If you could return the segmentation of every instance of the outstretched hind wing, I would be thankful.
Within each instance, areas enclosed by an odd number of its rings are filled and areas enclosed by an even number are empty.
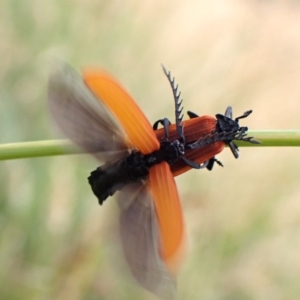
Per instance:
[[[119,195],[118,202],[121,210],[120,217],[120,227],[121,239],[125,256],[131,271],[133,275],[140,285],[158,296],[163,298],[167,296],[174,296],[176,292],[176,284],[175,279],[168,270],[161,256],[161,249],[159,227],[154,205],[153,198],[150,192],[148,185],[141,183],[135,183],[125,187]]]
[[[172,174],[169,167],[165,162],[155,166],[150,169],[149,183],[134,183],[122,189],[118,200],[121,211],[120,218],[120,224],[121,238],[125,256],[132,273],[136,279],[142,286],[158,296],[164,298],[173,298],[176,293],[176,274],[181,261],[185,243],[185,232],[182,212],[176,187]]]
[[[49,79],[48,98],[50,110],[55,120],[64,134],[81,148],[88,152],[93,154],[97,158],[105,161],[118,159],[124,155],[128,148],[128,143],[126,134],[119,122],[102,101],[99,100],[87,86],[80,75],[76,71],[66,64],[62,62],[55,62]]]
[[[95,68],[93,69],[85,69],[83,72],[83,77],[86,84],[100,100],[106,104],[106,105],[121,124],[131,143],[143,154],[149,154],[161,147],[152,127],[144,114],[130,95],[114,77],[100,69]]]

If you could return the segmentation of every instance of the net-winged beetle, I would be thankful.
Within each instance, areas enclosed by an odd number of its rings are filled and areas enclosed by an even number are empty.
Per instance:
[[[218,113],[215,118],[211,116],[200,116],[188,111],[190,119],[183,120],[180,94],[170,73],[163,69],[171,85],[175,103],[175,124],[166,119],[157,120],[152,127],[133,99],[117,81],[105,71],[97,69],[84,71],[82,77],[66,64],[60,62],[55,64],[49,80],[48,96],[50,111],[63,133],[81,148],[90,153],[105,164],[91,173],[89,181],[93,191],[101,204],[109,196],[120,190],[118,201],[120,208],[120,227],[122,244],[126,259],[133,275],[142,286],[161,297],[166,297],[175,293],[175,275],[184,249],[185,233],[183,215],[174,177],[192,168],[200,169],[205,168],[211,170],[215,162],[221,165],[215,156],[221,152],[227,143],[236,158],[238,157],[237,147],[233,140],[240,140],[252,143],[259,143],[246,135],[247,127],[240,127],[239,120],[248,116],[251,110],[236,119],[232,119],[232,110],[229,106],[224,115]],[[159,124],[163,127],[158,129]]]

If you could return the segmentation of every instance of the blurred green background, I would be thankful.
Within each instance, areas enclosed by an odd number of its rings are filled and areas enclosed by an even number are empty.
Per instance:
[[[0,0],[0,143],[53,139],[58,136],[48,114],[46,94],[49,63],[53,57],[58,57],[78,69],[85,66],[103,66],[125,85],[148,117],[151,123],[164,116],[174,121],[174,110],[171,90],[159,64],[163,63],[170,70],[180,85],[185,107],[201,115],[223,113],[228,105],[232,105],[236,116],[251,108],[254,114],[240,123],[252,129],[300,129],[300,1],[166,1],[112,1],[82,0],[30,1]],[[189,252],[178,278],[178,299],[298,299],[300,292],[300,223],[299,148],[241,148],[238,161],[227,148],[218,156],[225,168],[216,167],[212,172],[195,170],[176,178],[185,214],[189,245]],[[118,234],[118,208],[113,198],[100,207],[90,189],[86,178],[100,163],[85,155],[72,155],[59,157],[27,159],[0,162],[0,299],[157,299],[137,285],[131,276],[121,252]]]

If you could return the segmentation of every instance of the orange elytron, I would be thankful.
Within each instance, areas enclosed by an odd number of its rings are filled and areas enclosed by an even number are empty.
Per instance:
[[[237,147],[232,140],[242,140],[253,143],[258,143],[250,137],[246,137],[247,127],[240,127],[237,121],[250,115],[250,110],[233,121],[231,107],[227,109],[225,115],[217,114],[216,118],[209,116],[199,116],[189,111],[189,120],[182,120],[180,96],[169,72],[164,71],[171,85],[175,102],[175,124],[166,119],[158,120],[152,127],[136,103],[120,84],[111,76],[101,69],[85,70],[82,77],[66,64],[57,62],[49,81],[49,106],[53,116],[60,128],[73,142],[105,163],[92,172],[88,179],[92,189],[101,204],[108,197],[119,191],[118,200],[120,208],[120,227],[122,244],[126,259],[133,275],[142,286],[160,297],[174,296],[176,290],[175,277],[183,255],[185,246],[185,231],[183,215],[174,177],[193,168],[207,168],[211,170],[215,162],[221,164],[215,157],[228,144],[235,157],[238,157]],[[162,128],[158,129],[160,123]]]

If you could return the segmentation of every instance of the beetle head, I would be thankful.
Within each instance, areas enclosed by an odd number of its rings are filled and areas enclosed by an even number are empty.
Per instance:
[[[235,158],[238,158],[238,146],[232,141],[235,140],[241,140],[252,143],[256,144],[260,143],[259,141],[255,140],[250,137],[246,137],[246,133],[248,129],[247,127],[240,127],[239,122],[240,119],[245,118],[251,114],[252,110],[247,111],[242,115],[234,119],[232,119],[232,107],[229,106],[226,110],[224,115],[220,114],[216,114],[217,122],[216,131],[221,134],[222,133],[232,133],[228,135],[227,134],[228,138],[224,142],[229,146]]]

